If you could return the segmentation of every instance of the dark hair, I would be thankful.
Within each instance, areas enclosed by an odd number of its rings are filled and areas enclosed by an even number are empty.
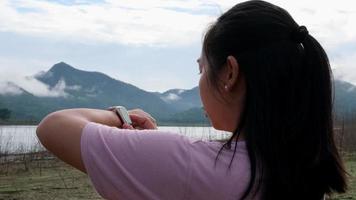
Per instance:
[[[261,190],[262,197],[267,200],[284,199],[322,199],[323,195],[333,192],[345,192],[347,185],[345,171],[333,138],[332,89],[332,77],[329,63],[326,53],[320,45],[307,31],[305,27],[300,27],[285,10],[267,2],[254,0],[238,4],[219,17],[206,33],[203,42],[203,51],[209,63],[207,74],[210,82],[216,87],[220,81],[216,78],[220,71],[225,65],[227,57],[231,55],[237,59],[240,69],[246,80],[246,98],[242,118],[237,129],[232,136],[221,148],[216,159],[223,148],[230,145],[234,136],[238,137],[239,131],[243,128],[245,141],[250,159],[251,171],[250,182],[242,199],[255,195],[253,191]],[[235,156],[236,146],[230,165]]]

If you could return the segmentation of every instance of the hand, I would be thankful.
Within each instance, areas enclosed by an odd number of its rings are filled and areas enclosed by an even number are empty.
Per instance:
[[[157,124],[155,119],[149,114],[140,109],[132,109],[134,110],[129,110],[128,112],[132,122],[132,126],[127,124],[123,124],[122,128],[125,129],[140,129],[138,130],[145,129],[157,129]]]

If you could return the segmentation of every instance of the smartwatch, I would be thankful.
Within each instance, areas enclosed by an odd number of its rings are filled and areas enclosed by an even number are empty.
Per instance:
[[[121,120],[123,124],[127,124],[132,125],[132,122],[129,116],[128,112],[126,108],[122,106],[113,106],[108,108],[109,111],[114,111]]]

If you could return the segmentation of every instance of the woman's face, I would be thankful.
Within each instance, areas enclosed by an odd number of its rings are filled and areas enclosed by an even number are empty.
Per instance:
[[[209,67],[206,59],[203,53],[202,53],[200,58],[198,60],[199,67],[200,77],[199,85],[200,95],[204,109],[207,115],[211,122],[213,127],[219,130],[223,130],[224,128],[224,123],[220,113],[221,109],[221,104],[216,97],[217,93],[215,87],[212,86],[209,82],[207,74],[208,67]]]
[[[216,75],[218,80],[217,86],[213,86],[211,82],[209,82],[208,76],[209,66],[206,58],[203,52],[198,60],[200,76],[199,85],[200,95],[202,103],[206,113],[210,120],[213,127],[218,130],[230,131],[231,132],[235,131],[240,120],[241,112],[244,106],[245,90],[245,82],[243,76],[239,74],[239,67],[237,62],[235,58],[230,55],[227,59],[227,63],[221,71],[220,74]]]

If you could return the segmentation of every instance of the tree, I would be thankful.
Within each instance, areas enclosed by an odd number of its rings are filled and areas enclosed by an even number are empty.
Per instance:
[[[0,110],[0,119],[3,120],[8,120],[9,119],[11,115],[11,111],[9,109],[5,108],[1,109]]]

